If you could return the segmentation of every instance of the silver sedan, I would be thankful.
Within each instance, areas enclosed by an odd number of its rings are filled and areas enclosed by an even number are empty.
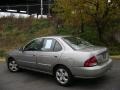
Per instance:
[[[12,72],[16,72],[20,70],[21,68],[23,69],[27,69],[41,72],[49,74],[55,76],[56,81],[61,85],[65,86],[70,84],[73,78],[73,77],[86,78],[95,78],[103,76],[109,69],[111,69],[112,64],[112,60],[109,57],[108,50],[106,49],[108,48],[95,46],[91,44],[80,38],[68,36],[51,36],[47,37],[43,37],[37,38],[29,42],[25,45],[19,49],[9,52],[6,58],[8,69]]]

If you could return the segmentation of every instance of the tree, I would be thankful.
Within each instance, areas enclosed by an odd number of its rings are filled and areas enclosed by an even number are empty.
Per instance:
[[[84,20],[83,5],[82,7],[83,3],[83,0],[55,0],[53,10],[56,14],[57,18],[61,20],[62,22],[63,20],[64,25],[71,26],[69,27],[74,27],[75,29],[74,34],[78,36],[80,32],[83,32],[84,30]]]
[[[84,6],[86,14],[91,17],[91,22],[92,20],[95,25],[98,33],[98,35],[100,40],[104,39],[103,38],[103,36],[102,36],[105,29],[109,24],[110,27],[111,23],[110,22],[116,17],[119,12],[119,6],[120,2],[117,1],[119,0],[113,0],[110,2],[107,1],[109,0],[84,0],[85,4],[85,8]]]
[[[55,4],[53,10],[54,11],[55,11],[57,17],[61,19],[64,23],[66,25],[72,26],[72,27],[76,28],[75,33],[77,35],[79,35],[80,31],[83,31],[84,29],[84,23],[89,23],[87,22],[93,23],[93,26],[94,24],[98,33],[99,39],[103,41],[103,34],[106,28],[107,27],[111,25],[113,20],[115,20],[115,18],[119,18],[120,12],[120,0],[112,0],[108,2],[108,0],[55,0]]]

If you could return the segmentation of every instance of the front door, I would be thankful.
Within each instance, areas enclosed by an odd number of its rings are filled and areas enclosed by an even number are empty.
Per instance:
[[[30,43],[25,46],[24,50],[20,51],[20,53],[18,57],[18,64],[22,66],[32,68],[36,68],[37,67],[36,60],[36,52],[39,50],[41,41],[37,39],[30,42]]]

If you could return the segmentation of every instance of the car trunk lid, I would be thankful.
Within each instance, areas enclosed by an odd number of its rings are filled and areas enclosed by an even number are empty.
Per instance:
[[[92,47],[87,47],[80,50],[80,51],[89,52],[96,57],[97,61],[98,64],[102,64],[108,61],[109,57],[108,51],[107,48],[103,47],[91,46]]]

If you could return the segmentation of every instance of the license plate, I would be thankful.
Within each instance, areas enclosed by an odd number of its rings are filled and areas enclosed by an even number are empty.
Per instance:
[[[108,53],[109,52],[105,52],[100,54],[99,53],[98,59],[98,63],[101,63],[99,64],[106,62],[107,61],[109,56]]]
[[[104,53],[103,54],[103,58],[104,60],[108,60],[108,53],[106,52]]]

